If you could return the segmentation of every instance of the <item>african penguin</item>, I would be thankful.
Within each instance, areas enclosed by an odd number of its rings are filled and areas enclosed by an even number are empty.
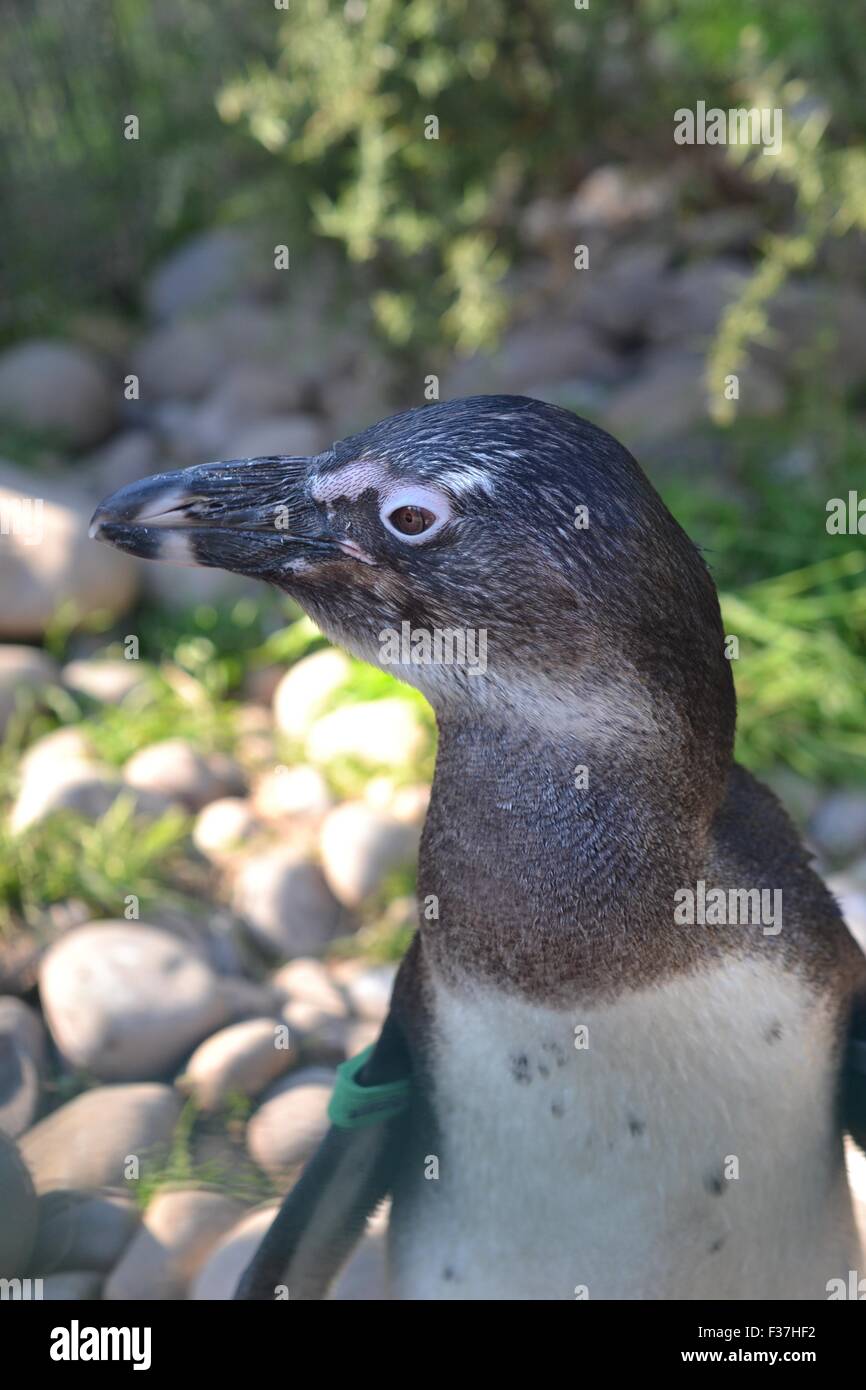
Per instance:
[[[223,568],[279,585],[340,645],[422,689],[438,717],[438,759],[419,860],[420,925],[397,976],[389,1015],[376,1048],[347,1074],[330,1132],[285,1203],[242,1281],[239,1297],[323,1298],[377,1202],[390,1193],[389,1291],[399,1299],[826,1299],[831,1281],[866,1269],[842,1152],[845,1130],[866,1143],[866,963],[775,797],[732,760],[736,703],[715,588],[702,559],[627,451],[605,432],[565,410],[524,397],[484,396],[433,404],[388,419],[312,458],[275,457],[215,463],[149,478],[115,493],[96,510],[91,534],[135,555]],[[416,633],[453,635],[484,634],[484,663],[438,657],[392,666],[383,655],[386,637]]]

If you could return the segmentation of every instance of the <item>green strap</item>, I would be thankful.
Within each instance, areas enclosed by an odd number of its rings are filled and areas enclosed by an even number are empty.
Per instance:
[[[356,1078],[373,1052],[376,1044],[372,1044],[361,1052],[337,1067],[337,1077],[328,1108],[328,1115],[332,1124],[342,1129],[354,1129],[382,1122],[404,1111],[409,1103],[411,1085],[409,1077],[377,1085],[361,1085]]]

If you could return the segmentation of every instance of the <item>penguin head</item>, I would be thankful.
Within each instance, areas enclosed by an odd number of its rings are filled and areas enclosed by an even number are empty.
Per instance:
[[[90,534],[133,555],[225,569],[264,580],[289,593],[334,642],[420,688],[442,714],[469,710],[554,730],[582,725],[610,737],[651,735],[676,714],[695,727],[713,716],[728,740],[733,727],[733,695],[714,585],[698,552],[670,514],[629,453],[607,433],[564,409],[520,396],[481,396],[438,403],[395,415],[311,458],[271,457],[213,463],[148,478],[110,495],[95,512]]]

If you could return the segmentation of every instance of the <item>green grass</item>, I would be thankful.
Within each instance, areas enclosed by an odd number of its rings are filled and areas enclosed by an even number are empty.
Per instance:
[[[199,909],[207,883],[188,856],[188,817],[172,810],[156,821],[144,823],[135,814],[132,796],[121,793],[104,816],[92,823],[70,812],[59,812],[15,835],[0,821],[0,937],[23,925],[41,927],[46,906],[72,899],[83,901],[96,917],[122,917],[126,899],[133,891],[138,898],[141,917],[166,904],[189,910]]]

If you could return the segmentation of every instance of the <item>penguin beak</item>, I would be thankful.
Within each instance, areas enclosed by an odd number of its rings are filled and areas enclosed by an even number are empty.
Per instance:
[[[307,566],[312,558],[329,558],[339,553],[335,538],[327,531],[322,516],[307,494],[311,458],[275,457],[209,463],[174,472],[155,475],[118,490],[98,505],[91,522],[89,535],[134,556],[190,566],[214,567],[276,582],[289,577],[300,560]]]

